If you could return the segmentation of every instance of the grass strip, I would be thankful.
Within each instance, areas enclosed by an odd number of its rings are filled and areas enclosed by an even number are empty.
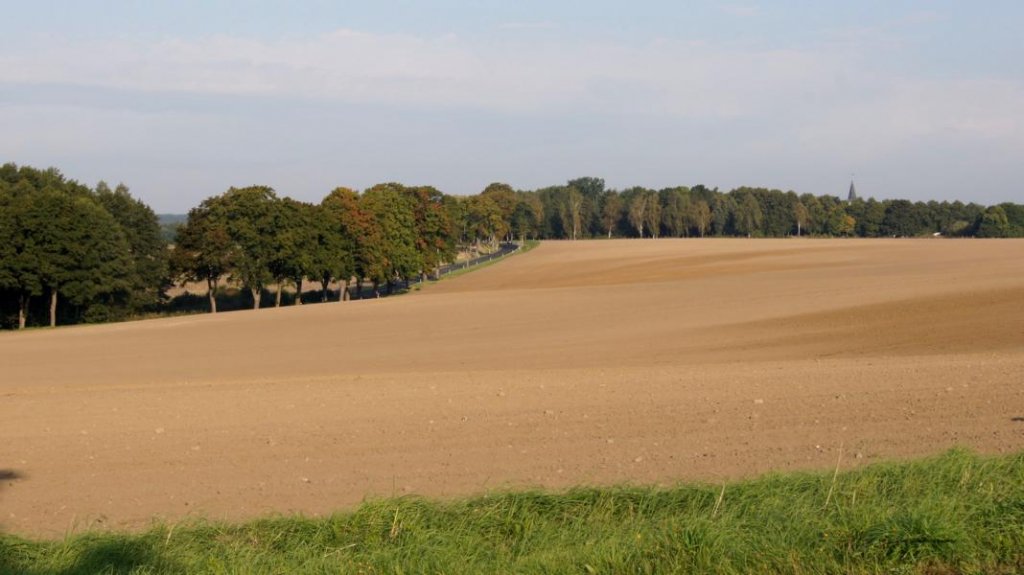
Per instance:
[[[202,522],[155,526],[143,533],[96,532],[73,535],[58,541],[36,541],[0,534],[0,573],[20,574],[305,573],[816,573],[927,573],[1024,573],[1024,454],[986,458],[961,449],[935,457],[918,461],[878,464],[847,472],[774,474],[737,483],[685,485],[668,488],[639,487],[577,488],[562,492],[523,491],[493,494],[465,500],[438,502],[413,497],[366,502],[355,510],[326,518],[278,517],[237,524]]]

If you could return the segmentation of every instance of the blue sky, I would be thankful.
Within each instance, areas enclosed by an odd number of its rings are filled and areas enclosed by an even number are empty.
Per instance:
[[[298,199],[317,201],[336,185],[363,188],[384,181],[433,185],[451,194],[475,194],[495,180],[528,190],[582,176],[603,176],[610,187],[692,185],[731,187],[751,185],[842,195],[853,172],[862,195],[980,202],[1023,201],[1024,161],[1024,42],[1019,38],[1024,6],[1018,2],[828,1],[734,2],[489,1],[468,2],[212,2],[0,2],[6,25],[0,39],[0,161],[58,168],[83,183],[122,181],[159,212],[181,212],[233,185],[265,184]]]

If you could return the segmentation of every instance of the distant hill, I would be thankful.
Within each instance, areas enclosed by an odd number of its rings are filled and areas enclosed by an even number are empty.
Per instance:
[[[187,221],[187,214],[156,214],[160,225],[162,238],[169,243],[174,243],[176,239],[177,228],[182,225]]]

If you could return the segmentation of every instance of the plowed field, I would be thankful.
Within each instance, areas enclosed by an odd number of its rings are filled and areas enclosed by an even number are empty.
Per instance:
[[[880,459],[930,454],[958,444],[993,453],[1024,450],[1024,241],[1012,240],[634,240],[548,243],[498,264],[403,297],[0,334],[0,530],[41,536],[104,526],[139,528],[156,519],[176,521],[186,517],[241,519],[273,513],[325,514],[370,498],[411,493],[446,497],[528,486],[561,487],[579,484],[654,483],[744,477],[772,470],[849,467]]]

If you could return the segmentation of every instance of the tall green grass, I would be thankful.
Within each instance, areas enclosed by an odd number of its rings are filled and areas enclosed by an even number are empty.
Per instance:
[[[684,485],[667,489],[638,487],[580,488],[558,493],[510,492],[448,503],[409,498],[367,502],[354,511],[322,519],[287,517],[264,519],[243,524],[201,523],[156,526],[143,534],[93,533],[74,535],[59,541],[32,541],[0,535],[0,572],[13,574],[180,573],[744,573],[1024,573],[1024,454],[986,458],[958,449],[928,460],[877,465],[836,475],[830,472],[775,475],[727,485]]]

